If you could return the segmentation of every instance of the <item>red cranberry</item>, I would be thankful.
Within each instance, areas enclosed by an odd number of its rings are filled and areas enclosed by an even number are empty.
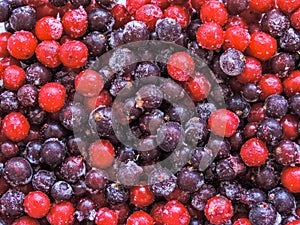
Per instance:
[[[249,9],[259,13],[264,13],[268,11],[273,8],[275,4],[275,0],[250,0],[249,3]]]
[[[104,82],[101,75],[97,72],[93,70],[84,70],[78,74],[75,79],[75,88],[77,92],[87,97],[92,97],[97,95],[100,93],[104,86]]]
[[[4,32],[0,33],[0,56],[1,58],[8,57],[9,55],[9,53],[7,49],[7,41],[11,35],[11,33],[7,32]]]
[[[165,202],[157,202],[159,203],[155,203],[152,208],[150,214],[153,218],[155,222],[155,224],[159,225],[163,225],[162,216],[163,208],[165,204]]]
[[[41,87],[38,98],[38,101],[41,108],[46,111],[51,113],[58,112],[64,106],[66,94],[66,90],[64,86],[59,83],[54,82],[50,82]]]
[[[287,14],[289,14],[293,12],[297,9],[300,8],[300,2],[297,0],[277,0],[277,5],[281,11]]]
[[[259,85],[261,90],[261,94],[260,98],[263,100],[267,98],[269,96],[274,94],[278,94],[282,93],[283,89],[281,81],[276,75],[270,74],[265,74],[261,79],[259,82]]]
[[[134,14],[138,9],[144,5],[152,3],[151,2],[151,0],[126,0],[126,7],[130,14]]]
[[[162,213],[162,220],[164,225],[188,225],[190,221],[190,217],[189,213],[187,209],[184,205],[179,202],[175,200],[170,201],[164,205]]]
[[[24,70],[20,67],[15,65],[13,65],[5,68],[3,74],[3,84],[6,89],[14,91],[19,89],[25,82],[26,74]]]
[[[156,25],[157,20],[163,18],[163,13],[159,6],[152,4],[146,4],[138,9],[135,14],[135,18],[136,20],[144,22],[150,30],[154,30]],[[171,18],[173,18],[172,16]]]
[[[195,66],[193,58],[188,54],[184,52],[177,52],[170,57],[168,61],[167,67],[169,75],[174,79],[180,81],[186,81],[193,75]]]
[[[48,17],[44,17],[37,21],[35,28],[35,33],[38,38],[39,39],[43,41],[44,40],[57,40],[61,38],[63,31],[63,27],[61,22],[55,18],[50,16],[46,16]]]
[[[199,27],[199,28],[196,35],[197,41],[200,46],[205,49],[214,50],[219,49],[222,45],[224,41],[224,32],[221,26],[215,23],[211,22],[203,24]]]
[[[226,30],[232,27],[237,26],[241,28],[247,29],[248,27],[247,28],[247,23],[243,20],[244,19],[238,16],[233,16],[229,18],[225,26],[225,28]]]
[[[259,81],[262,76],[262,66],[260,62],[256,59],[248,56],[246,58],[246,63],[245,68],[241,74],[237,76],[238,81],[244,84],[249,83],[255,83]]]
[[[290,20],[292,27],[293,27],[297,30],[300,30],[300,8],[297,10],[291,15]]]
[[[298,93],[300,93],[300,70],[295,70],[283,81],[284,91],[287,96],[292,96]]]
[[[132,203],[137,207],[144,207],[149,205],[153,203],[154,201],[154,196],[152,192],[150,190],[148,186],[143,185],[141,186],[136,186],[131,189],[130,195],[130,199],[131,203]]]
[[[90,162],[93,167],[100,168],[106,168],[112,165],[114,158],[114,148],[110,141],[106,140],[99,140],[92,143],[89,148],[89,152]]]
[[[60,202],[62,203],[57,203],[53,204],[46,218],[47,218],[47,221],[52,225],[60,225],[64,224],[65,225],[69,225],[73,224],[74,220],[74,214],[75,210],[73,205],[69,202]]]
[[[104,90],[102,90],[99,95],[94,97],[88,98],[85,99],[84,104],[87,108],[91,111],[99,107],[99,106],[103,106],[108,107],[106,106],[111,106],[112,102],[112,97],[108,91]]]
[[[20,141],[27,137],[28,133],[29,133],[30,127],[29,123],[24,115],[18,112],[13,112],[5,116],[2,122],[2,131],[6,137],[12,141]]]
[[[182,28],[186,28],[190,22],[190,16],[188,10],[182,6],[176,5],[172,5],[165,9],[164,12],[164,16],[166,17],[175,19]]]
[[[131,20],[131,17],[125,6],[121,4],[116,4],[110,11],[115,20],[114,27],[115,28],[119,28],[123,26]],[[143,21],[144,19],[144,17],[142,18],[136,15],[136,20],[138,20],[142,21],[146,23],[147,22]],[[150,16],[152,17],[151,13]],[[144,15],[145,17],[145,14]]]
[[[208,200],[205,209],[205,215],[208,220],[212,223],[215,224],[220,225],[229,221],[231,218],[233,214],[233,207],[231,201],[225,197],[220,195],[213,197]]]
[[[207,0],[191,0],[191,4],[194,9],[198,12],[199,12],[202,6]]]
[[[249,219],[247,218],[240,218],[236,220],[233,224],[234,225],[252,225]]]
[[[28,216],[24,216],[20,217],[21,218],[15,220],[12,224],[13,225],[40,225],[40,223],[38,222],[39,221]]]
[[[152,217],[147,213],[143,211],[136,211],[128,217],[126,225],[137,225],[135,224],[144,225],[154,225],[154,221]]]
[[[44,193],[40,191],[33,191],[35,192],[30,192],[25,198],[24,203],[24,207],[26,212],[30,217],[35,218],[41,218],[45,216],[47,216],[46,215],[50,209],[50,200],[48,196]]]
[[[295,193],[299,193],[300,191],[300,167],[294,166],[296,167],[292,167],[288,166],[284,168],[281,174],[281,181],[282,185],[286,188],[291,192]]]
[[[241,148],[240,153],[242,159],[246,165],[250,167],[254,166],[258,166],[263,165],[266,161],[268,157],[269,153],[267,148],[265,144],[260,140],[256,138],[252,138],[244,143]]]
[[[293,220],[295,221],[288,222],[286,225],[300,225],[300,220]]]
[[[286,114],[281,120],[281,124],[283,128],[283,139],[295,140],[299,135],[298,126],[299,121],[296,115]]]
[[[118,223],[118,214],[114,211],[107,208],[100,208],[96,214],[95,219],[95,221],[96,225],[106,225],[108,224],[113,225],[117,225]]]
[[[208,123],[209,126],[212,132],[222,137],[229,137],[233,135],[236,131],[238,127],[240,120],[239,122],[239,117],[234,113],[228,110],[224,109],[220,109],[215,111],[214,111],[209,118]]]
[[[84,8],[81,7],[81,8],[70,10],[64,14],[64,15],[62,19],[62,23],[65,33],[69,35],[69,36],[73,38],[77,38],[82,37],[85,33],[87,29],[88,23],[88,19],[87,14]]]
[[[61,62],[58,55],[59,53],[60,45],[58,42],[54,41],[43,41],[37,46],[36,51],[36,56],[39,61],[46,66],[50,68],[54,68],[58,67],[61,63]]]
[[[229,48],[234,48],[242,52],[247,48],[250,42],[250,36],[249,32],[245,29],[241,27],[237,26],[234,26],[227,29],[226,28],[224,39],[223,47],[225,50]]]
[[[207,1],[201,6],[200,13],[200,17],[202,22],[205,23],[210,22],[214,22],[222,26],[227,22],[228,17],[228,13],[223,3],[215,0],[210,0],[212,1]]]

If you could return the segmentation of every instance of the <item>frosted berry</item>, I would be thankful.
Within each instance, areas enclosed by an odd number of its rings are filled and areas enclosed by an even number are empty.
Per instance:
[[[95,96],[99,94],[103,88],[104,84],[102,76],[97,72],[93,70],[84,70],[77,75],[75,79],[75,88],[77,92],[87,97],[91,97]]]
[[[14,91],[19,89],[25,82],[26,75],[24,70],[20,67],[15,65],[13,65],[5,68],[3,74],[3,84],[6,89]]]
[[[93,167],[100,168],[106,168],[112,165],[114,158],[114,148],[110,141],[106,140],[99,140],[92,143],[89,148],[89,152],[90,162]]]
[[[227,10],[222,2],[221,2],[213,0],[209,1],[206,1],[202,6],[200,10],[200,17],[202,22],[205,23],[210,22],[214,22],[222,26],[227,22],[228,16]]]
[[[177,52],[170,57],[168,61],[167,67],[169,75],[174,79],[180,81],[186,81],[193,75],[195,66],[193,58],[188,54],[184,52]]]
[[[73,205],[69,202],[60,202],[62,203],[57,203],[53,204],[47,216],[46,217],[48,222],[52,225],[69,225],[73,224],[74,220],[74,212],[75,210]]]
[[[61,62],[58,55],[60,47],[60,45],[58,42],[54,41],[43,41],[37,46],[36,51],[36,56],[39,61],[44,65],[50,68],[54,68],[58,67],[61,63]]]
[[[300,167],[294,166],[296,167],[292,167],[288,166],[284,168],[281,174],[281,181],[282,185],[286,188],[291,192],[295,193],[299,193],[300,191]]]
[[[95,221],[96,225],[106,225],[108,224],[113,225],[117,225],[118,223],[118,215],[115,211],[111,210],[108,208],[100,208],[97,212],[95,217]]]
[[[64,30],[70,37],[74,38],[78,38],[84,35],[87,29],[88,23],[87,13],[86,12],[84,8],[80,8],[73,10],[69,10],[69,11],[65,13],[62,19],[62,23]]]
[[[205,49],[214,50],[219,49],[222,45],[224,41],[224,32],[221,26],[215,23],[211,22],[203,24],[199,27],[199,28],[196,35],[197,41],[200,46]]]
[[[135,18],[136,20],[144,22],[150,30],[154,30],[156,25],[157,20],[162,19],[163,17],[163,13],[161,9],[156,5],[152,4],[146,4],[138,9],[135,14]],[[117,19],[119,18],[118,16]]]
[[[41,218],[45,216],[47,216],[46,215],[50,209],[50,200],[48,196],[44,193],[40,191],[33,191],[35,192],[31,192],[27,195],[26,196],[24,202],[24,207],[26,212],[30,217],[35,218]]]
[[[61,38],[63,31],[63,27],[61,22],[55,18],[50,16],[46,16],[48,17],[44,17],[37,21],[35,28],[35,33],[39,40],[57,40]]]
[[[178,201],[174,200],[170,201],[164,205],[162,213],[162,220],[164,225],[188,225],[190,221],[190,215],[187,209],[183,204]]]

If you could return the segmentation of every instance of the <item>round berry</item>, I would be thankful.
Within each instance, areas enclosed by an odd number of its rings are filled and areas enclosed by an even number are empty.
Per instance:
[[[101,91],[103,89],[104,85],[103,79],[101,75],[95,71],[91,70],[84,70],[76,76],[75,81],[75,87],[76,91],[83,95],[87,97],[92,97],[98,95]]]
[[[90,162],[93,167],[100,168],[106,168],[112,165],[112,164],[114,160],[114,148],[110,141],[106,140],[99,140],[92,143],[89,148],[89,152]]]
[[[63,31],[63,27],[61,22],[55,18],[50,16],[46,16],[37,21],[35,28],[35,33],[39,40],[57,40],[61,38]]]
[[[247,48],[250,42],[250,39],[251,37],[247,29],[243,28],[239,26],[234,26],[227,29],[226,28],[224,39],[223,47],[225,50],[229,48],[233,48],[242,52]]]
[[[277,0],[277,5],[281,11],[287,14],[289,14],[293,12],[299,8],[300,8],[300,2],[297,0]]]
[[[296,30],[300,30],[300,8],[294,12],[291,16],[290,18],[291,24],[291,26],[295,28]]]
[[[288,114],[283,117],[282,117],[281,121],[280,121],[283,128],[283,139],[295,140],[299,135],[298,125],[299,121],[297,116],[289,114]]]
[[[85,65],[87,61],[88,55],[88,49],[85,44],[84,44],[80,41],[75,40],[73,41],[69,41],[63,44],[59,49],[59,53],[58,53],[60,61],[66,66],[72,68],[79,68]]]
[[[27,31],[18,31],[11,35],[7,41],[7,47],[9,54],[17,59],[19,59],[23,60],[31,58],[34,54],[38,43],[36,38],[35,37],[31,32]]]
[[[44,65],[50,68],[54,68],[58,67],[61,63],[61,62],[58,55],[60,47],[60,45],[58,42],[54,41],[42,41],[37,47],[35,53],[36,51],[36,56],[39,61]]]
[[[275,4],[275,0],[249,0],[249,9],[255,12],[262,13],[264,13],[268,11],[273,8]]]
[[[277,213],[275,208],[272,204],[264,202],[260,202],[254,205],[253,205],[249,213],[249,217],[251,224],[264,225],[270,224],[274,224],[276,223]]]
[[[205,99],[208,95],[211,89],[211,85],[209,81],[202,74],[196,73],[194,77],[190,77],[185,83],[184,81],[184,88],[185,90],[194,101],[199,101],[199,102]]]
[[[245,67],[246,61],[244,55],[239,51],[235,49],[231,48],[229,49],[228,49],[223,53],[221,54],[220,59],[220,67],[223,72],[229,76],[236,76],[242,73]]]
[[[292,96],[298,93],[300,93],[300,70],[296,70],[292,72],[283,82],[284,91],[287,96]]]
[[[108,224],[113,225],[117,225],[118,223],[118,214],[114,211],[107,208],[100,208],[97,212],[95,217],[95,221],[96,225],[106,225]]]
[[[171,18],[164,18],[157,21],[155,30],[157,35],[158,39],[164,41],[173,42],[179,39],[182,32],[182,28],[176,20]]]
[[[140,21],[134,20],[129,22],[124,26],[123,33],[123,38],[126,43],[137,41],[143,41],[148,39],[149,37],[149,32],[145,23]]]
[[[187,209],[183,204],[178,201],[174,200],[168,202],[164,205],[162,213],[162,220],[164,225],[188,225],[190,221],[190,215]]]
[[[150,190],[148,186],[142,185],[140,186],[136,186],[131,189],[130,194],[130,201],[137,207],[144,207],[149,205],[153,203],[155,199],[154,195]]]
[[[46,217],[48,222],[52,225],[60,225],[64,224],[65,225],[69,225],[73,224],[74,220],[74,212],[75,210],[73,205],[69,202],[60,202],[62,203],[57,203],[53,204],[47,216]]]
[[[39,90],[38,100],[40,107],[44,110],[51,113],[59,111],[64,106],[66,95],[66,90],[64,86],[59,83],[55,82],[50,82],[41,87],[40,92]]]
[[[36,11],[33,7],[26,5],[27,6],[22,6],[14,9],[9,19],[9,23],[11,27],[12,28],[16,31],[27,30],[25,31],[30,31],[33,29],[36,22]]]
[[[249,219],[247,218],[240,218],[236,220],[233,224],[234,225],[252,225]]]
[[[213,0],[209,1],[206,1],[202,6],[200,10],[200,17],[202,22],[205,23],[210,22],[214,22],[222,26],[227,22],[228,16],[227,10],[222,2],[216,1],[217,0]]]
[[[41,218],[45,216],[47,216],[46,215],[50,209],[50,200],[48,196],[44,193],[40,191],[33,191],[35,192],[30,192],[25,198],[24,203],[24,207],[26,212],[30,217],[35,218]]]
[[[8,57],[9,55],[9,53],[7,49],[7,42],[9,38],[11,35],[11,33],[7,32],[3,32],[1,33],[0,34],[0,56],[1,58]]]
[[[288,102],[285,98],[284,96],[275,94],[268,97],[265,101],[265,106],[266,114],[268,117],[277,118],[282,118],[287,113],[288,109]]]
[[[6,115],[2,121],[2,131],[6,137],[12,141],[20,141],[26,138],[29,132],[30,128],[29,122],[28,121],[24,115],[18,112],[13,112],[7,115]]]
[[[237,15],[241,13],[247,9],[249,4],[249,0],[225,0],[224,3],[227,9],[229,14],[233,15]]]
[[[251,36],[250,45],[249,43],[248,50],[248,54],[261,60],[267,60],[269,59],[276,53],[277,49],[277,41],[273,37],[266,33],[262,32],[254,32]]]
[[[207,22],[209,23],[202,24],[199,28],[196,35],[197,41],[200,46],[205,49],[214,50],[219,49],[222,45],[224,41],[224,32],[221,26],[217,24],[212,22]]]
[[[114,28],[119,28],[123,26],[131,20],[131,17],[125,6],[122,4],[117,4],[110,10],[111,14],[114,18],[115,22],[114,24]],[[139,9],[140,12],[135,14],[135,19],[143,22],[147,24],[148,28],[151,29],[152,22],[151,21],[155,18],[157,17],[151,13],[149,13],[143,9]],[[156,20],[153,26],[153,29],[155,26]],[[140,16],[141,13],[144,16]],[[161,11],[161,15],[163,15],[162,13]]]
[[[281,81],[278,77],[278,76],[271,74],[266,74],[260,79],[259,84],[259,86],[261,90],[261,94],[260,98],[263,100],[267,98],[269,96],[274,94],[278,94],[282,93],[283,89]]]
[[[182,28],[186,28],[190,22],[190,16],[188,11],[185,7],[177,5],[172,5],[165,9],[164,12],[164,17],[168,18],[172,18],[175,19]]]
[[[163,13],[159,6],[152,4],[147,4],[145,5],[144,5],[137,10],[135,14],[135,18],[136,20],[144,22],[147,26],[149,30],[154,30],[156,25],[157,20],[162,19],[163,17]],[[181,25],[179,22],[178,23]],[[118,17],[117,18],[118,20]]]
[[[5,68],[3,74],[3,84],[6,89],[14,91],[17,90],[25,83],[26,75],[25,71],[20,67],[15,65],[13,65]]]
[[[133,225],[137,224],[142,225],[154,225],[154,221],[152,217],[147,213],[143,211],[136,211],[129,216],[127,220],[126,225]]]
[[[286,188],[291,192],[296,193],[300,193],[300,167],[294,166],[296,167],[292,167],[288,166],[284,168],[281,174],[281,181],[282,185]]]
[[[62,23],[64,30],[69,36],[73,38],[77,38],[82,37],[85,33],[87,29],[88,25],[88,19],[87,14],[84,8],[81,7],[81,8],[70,10],[64,14],[63,18],[62,19]]]
[[[241,148],[240,153],[242,159],[246,165],[251,167],[254,166],[258,166],[263,165],[266,161],[268,157],[269,153],[267,148],[265,144],[260,140],[256,138],[251,138],[243,144]]]
[[[193,75],[195,66],[193,58],[188,54],[184,52],[178,52],[170,56],[167,65],[167,69],[170,76],[174,79],[180,81],[186,81]]]
[[[246,55],[246,60],[245,67],[242,73],[237,76],[237,80],[242,83],[244,84],[249,83],[257,83],[260,79],[262,76],[262,67],[261,63],[257,59],[247,56]]]
[[[228,110],[224,109],[220,109],[215,111],[210,115],[208,122],[208,124],[212,132],[222,137],[229,137],[233,135],[236,131],[239,125],[239,117],[234,113]]]
[[[295,221],[288,222],[286,225],[300,225],[300,220],[293,220]]]
[[[144,5],[152,3],[151,2],[151,0],[126,0],[126,7],[130,14],[134,14],[138,9]]]
[[[206,205],[205,208],[205,215],[208,220],[212,223],[218,225],[224,224],[225,223],[229,221],[233,215],[233,207],[231,201],[225,197],[220,195],[216,195],[218,196],[213,197],[208,200]]]

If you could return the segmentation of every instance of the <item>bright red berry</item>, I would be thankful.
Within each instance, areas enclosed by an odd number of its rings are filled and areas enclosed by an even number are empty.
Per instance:
[[[164,16],[166,17],[175,19],[182,28],[186,28],[188,25],[190,21],[190,16],[188,10],[182,6],[178,5],[171,5],[171,6],[164,10]]]
[[[94,167],[104,169],[102,168],[107,168],[113,164],[115,152],[114,154],[114,146],[107,140],[98,140],[94,142],[89,146],[89,157],[91,165]]]
[[[267,12],[268,11],[273,8],[275,4],[275,0],[250,0],[249,3],[249,9],[256,12],[263,13]]]
[[[66,91],[65,87],[61,84],[56,82],[50,82],[41,87],[40,91],[39,92],[38,101],[41,108],[46,111],[52,113],[59,111],[64,105],[66,96]]]
[[[167,0],[151,0],[151,4],[153,4],[159,6],[162,10],[166,8],[170,5],[170,2]]]
[[[46,215],[50,209],[50,200],[48,196],[44,193],[40,191],[33,191],[35,192],[30,192],[25,198],[24,203],[24,207],[26,212],[30,217],[35,218],[41,218],[45,216],[47,216]]]
[[[283,130],[283,139],[295,140],[299,135],[298,126],[299,121],[297,116],[291,114],[287,114],[280,120]]]
[[[113,100],[111,94],[107,91],[103,89],[100,93],[99,96],[92,97],[88,98],[85,99],[84,104],[90,111],[95,109],[99,107],[100,106],[111,106]]]
[[[190,77],[189,80],[184,83],[184,88],[185,90],[194,101],[201,101],[205,99],[209,93],[211,89],[211,85],[209,81],[202,74],[196,73],[194,77]]]
[[[17,59],[19,59],[23,60],[28,59],[33,56],[38,43],[36,38],[35,37],[31,32],[27,31],[17,31],[11,35],[7,41],[7,47],[9,54]]]
[[[267,60],[269,59],[276,53],[277,49],[277,40],[268,34],[263,32],[256,32],[252,34],[251,37],[250,43],[248,47],[248,54],[261,60]]]
[[[167,202],[163,208],[162,216],[162,220],[164,225],[188,225],[190,221],[190,215],[187,209],[183,204],[178,201],[174,200]]]
[[[203,23],[212,22],[214,22],[222,26],[227,22],[228,17],[228,13],[223,3],[215,0],[209,0],[211,1],[206,1],[202,6],[200,10],[200,18]]]
[[[144,5],[152,3],[151,2],[151,0],[126,0],[126,7],[130,14],[134,14],[138,9]]]
[[[199,12],[202,6],[207,0],[191,0],[192,7],[198,12]]]
[[[208,122],[208,124],[212,132],[222,137],[229,137],[233,135],[236,131],[238,127],[239,123],[239,117],[234,113],[228,110],[224,109],[220,109],[215,111],[210,115]]]
[[[245,164],[250,167],[263,165],[266,161],[268,157],[269,153],[267,148],[265,144],[260,140],[256,138],[251,138],[242,145],[240,152],[241,157]]]
[[[201,25],[198,30],[196,35],[197,41],[200,46],[205,49],[214,50],[219,49],[222,45],[224,41],[224,32],[221,26],[215,23],[211,22],[210,23],[206,23]]]
[[[300,70],[296,70],[292,72],[283,82],[284,91],[287,96],[292,96],[298,93],[300,93]]]
[[[277,5],[281,11],[287,14],[289,14],[300,8],[300,1],[298,0],[277,0]]]
[[[126,225],[154,225],[154,221],[152,217],[147,213],[143,211],[136,211],[129,216],[127,220]]]
[[[290,20],[291,24],[295,29],[300,30],[300,8],[297,10],[291,15]]]
[[[7,49],[7,41],[11,35],[11,33],[7,32],[3,32],[1,33],[0,34],[0,58],[8,57],[9,55],[9,53]]]
[[[76,91],[84,96],[89,97],[97,96],[102,90],[104,86],[104,82],[102,76],[97,72],[93,70],[84,70],[77,75],[75,79],[75,87]]]
[[[2,131],[6,137],[12,141],[16,141],[14,142],[20,141],[27,137],[28,134],[30,129],[30,125],[28,121],[24,115],[18,112],[12,112],[5,116],[3,120],[2,121]]]
[[[61,22],[55,18],[50,16],[46,16],[37,21],[35,28],[35,33],[39,40],[57,40],[61,38],[63,31],[63,27]]]
[[[110,11],[115,20],[114,27],[115,28],[119,28],[123,26],[131,20],[131,17],[125,6],[121,4],[116,4]]]
[[[300,220],[293,220],[295,221],[288,222],[286,225],[300,225]]]
[[[167,64],[167,69],[170,76],[174,79],[180,81],[186,81],[193,75],[195,66],[193,58],[188,54],[184,52],[177,52],[170,57]]]
[[[155,199],[155,198],[154,194],[150,191],[149,187],[145,185],[139,185],[141,186],[136,186],[131,189],[130,196],[130,201],[137,207],[144,207],[149,205],[153,203]]]
[[[146,4],[138,9],[135,14],[135,18],[136,20],[144,22],[150,30],[154,30],[156,25],[157,20],[161,19],[164,16],[162,11],[159,7],[159,6],[152,4]]]
[[[229,18],[225,26],[225,28],[226,30],[232,27],[237,26],[242,28],[247,29],[247,24],[244,20],[244,19],[238,16],[233,16]]]
[[[58,42],[54,41],[43,41],[37,46],[36,51],[36,56],[39,61],[46,66],[50,68],[54,68],[58,67],[61,63],[61,62],[58,55],[60,47],[60,45]]]
[[[72,68],[79,68],[85,65],[87,61],[88,55],[88,49],[85,44],[80,41],[74,40],[73,41],[69,41],[62,44],[59,50],[59,58],[62,63],[66,66]]]
[[[242,52],[247,48],[250,42],[250,39],[251,37],[248,31],[248,30],[238,26],[235,26],[228,28],[225,32],[223,47],[225,50],[229,48],[233,48],[238,50]]]
[[[225,197],[220,195],[212,197],[208,200],[206,205],[205,208],[205,215],[208,220],[212,223],[218,225],[225,223],[230,220],[233,214],[233,209],[231,201]]]
[[[111,210],[108,208],[100,208],[97,212],[95,217],[95,221],[96,225],[108,225],[106,224],[113,225],[117,225],[118,223],[118,215],[115,211]]]
[[[40,225],[40,224],[36,219],[32,218],[31,218],[28,216],[23,216],[15,220],[12,224],[13,225]]]
[[[14,65],[13,65],[5,68],[3,72],[3,84],[6,89],[13,90],[17,90],[22,86],[25,84],[26,77],[26,73],[25,72],[21,67]]]
[[[46,218],[47,218],[47,221],[52,225],[69,225],[73,224],[74,220],[74,214],[75,210],[73,205],[69,202],[63,202],[59,203],[54,203],[51,208]]]
[[[88,21],[87,14],[84,8],[80,7],[80,8],[72,10],[69,10],[69,11],[65,13],[62,19],[62,23],[65,33],[72,37],[73,38],[78,38],[84,35],[87,29],[88,25]]]
[[[233,224],[234,225],[252,225],[249,219],[247,218],[240,218],[236,220]]]
[[[246,56],[246,62],[245,67],[243,71],[240,75],[237,76],[237,80],[242,83],[244,84],[249,83],[256,83],[261,79],[262,75],[262,66],[259,60],[256,59],[252,57]]]
[[[282,185],[286,188],[291,192],[296,193],[300,193],[300,167],[294,166],[296,167],[292,167],[288,166],[284,168],[281,174],[281,181]]]
[[[261,94],[260,98],[263,100],[267,98],[269,96],[274,94],[278,94],[282,93],[283,89],[283,87],[281,81],[276,75],[270,74],[265,74],[261,79],[259,82],[259,85],[261,90]]]

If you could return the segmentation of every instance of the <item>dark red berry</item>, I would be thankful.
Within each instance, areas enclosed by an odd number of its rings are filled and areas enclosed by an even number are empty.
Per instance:
[[[40,223],[38,222],[39,221],[28,216],[23,216],[15,220],[12,224],[13,225],[40,225]]]
[[[64,14],[63,18],[62,19],[62,23],[64,30],[69,36],[73,38],[77,38],[82,37],[85,33],[87,29],[88,25],[88,21],[87,14],[84,8],[77,8],[79,9],[70,10]]]
[[[90,162],[93,167],[100,168],[106,168],[112,165],[114,158],[114,148],[110,141],[106,140],[99,140],[92,143],[89,148],[89,152]]]
[[[266,74],[260,79],[259,84],[259,86],[261,90],[261,97],[259,97],[263,100],[267,98],[269,96],[274,94],[278,94],[282,93],[283,89],[281,81],[276,75],[270,74]]]
[[[129,13],[133,15],[139,8],[147,4],[150,4],[151,2],[151,0],[126,0],[126,7],[129,12]]]
[[[298,125],[299,121],[297,117],[295,115],[287,114],[280,121],[283,128],[283,139],[287,139],[292,140],[296,139],[299,135]]]
[[[182,28],[186,28],[190,22],[190,16],[188,11],[185,7],[177,5],[172,5],[170,6],[164,10],[164,16],[166,17],[175,19]]]
[[[201,6],[200,13],[200,17],[202,22],[205,23],[210,22],[214,22],[222,26],[227,22],[228,16],[227,10],[222,2],[211,0],[212,1],[207,1]]]
[[[77,75],[75,79],[75,88],[77,92],[87,97],[91,97],[95,96],[99,94],[103,88],[104,84],[102,76],[100,74],[93,70],[84,70]]]
[[[191,4],[194,9],[198,11],[200,11],[200,10],[202,6],[206,1],[207,0],[191,0]]]
[[[37,46],[36,51],[36,56],[39,61],[44,65],[50,68],[54,68],[58,67],[61,63],[60,59],[59,58],[59,53],[60,45],[58,42],[54,41],[43,41]]]
[[[193,75],[195,66],[193,58],[188,54],[184,52],[177,52],[170,57],[168,61],[167,67],[169,75],[174,79],[180,81],[186,81]]]
[[[295,28],[296,30],[300,30],[300,8],[294,12],[291,16],[290,18],[291,26]]]
[[[3,84],[6,89],[14,91],[17,90],[25,83],[25,79],[26,75],[24,70],[20,67],[15,65],[13,65],[5,68],[3,74]]]
[[[31,192],[27,195],[26,196],[24,202],[24,207],[26,212],[30,217],[35,218],[41,218],[45,216],[47,216],[46,215],[50,209],[50,200],[48,196],[44,193],[40,191],[33,191],[35,192]]]
[[[46,16],[48,17],[44,17],[37,21],[35,28],[35,33],[39,40],[57,40],[61,38],[63,31],[63,27],[61,22],[55,18],[50,16]]]
[[[164,205],[162,213],[162,220],[164,225],[188,225],[190,221],[190,215],[186,207],[181,203],[175,200],[173,200],[168,202]]]
[[[236,220],[233,224],[234,225],[252,225],[249,219],[247,218],[240,218]]]
[[[299,193],[300,191],[300,167],[295,166],[295,167],[288,166],[284,168],[281,174],[281,181],[282,185],[286,188],[291,192],[295,193]]]
[[[147,4],[145,5],[144,5],[137,10],[135,14],[135,18],[136,20],[144,22],[147,26],[149,30],[154,30],[156,25],[157,20],[162,19],[164,15],[163,14],[162,10],[159,7],[159,6],[152,4]],[[181,25],[178,21],[177,22]]]
[[[115,19],[114,28],[119,28],[123,26],[131,20],[131,17],[125,6],[121,4],[117,4],[110,10],[111,14],[114,18]],[[144,22],[148,25],[144,20],[144,16],[143,18],[137,18],[140,16],[136,16],[136,20],[139,20]],[[151,15],[150,15],[151,17],[153,16]]]
[[[113,225],[117,225],[118,223],[118,214],[114,211],[108,208],[100,208],[97,212],[95,217],[95,221],[96,225],[106,225],[108,224]]]
[[[13,112],[7,115],[6,115],[2,121],[2,131],[7,138],[13,141],[20,141],[26,138],[29,132],[30,128],[30,126],[25,116],[22,114],[18,112]]]
[[[203,24],[199,27],[199,28],[196,35],[197,41],[200,46],[205,49],[214,50],[219,49],[222,45],[224,41],[224,32],[221,26],[215,23],[211,22]]]
[[[292,72],[283,82],[284,91],[287,96],[292,96],[298,93],[300,93],[300,70],[296,70]]]
[[[4,32],[0,33],[0,56],[1,58],[8,57],[9,55],[9,53],[7,49],[7,41],[11,35],[11,33],[7,32]]]
[[[65,225],[69,225],[73,224],[74,220],[74,212],[75,210],[73,205],[69,202],[60,202],[62,203],[57,203],[53,204],[49,212],[46,217],[48,222],[52,225],[60,225],[64,224]]]
[[[260,62],[256,59],[248,56],[246,56],[246,62],[245,67],[243,71],[240,75],[237,76],[237,80],[242,83],[244,84],[249,83],[255,83],[259,81],[262,76],[262,66]]]
[[[260,140],[256,138],[251,138],[251,139],[245,142],[241,148],[240,153],[242,159],[246,165],[251,167],[254,166],[258,166],[263,165],[266,161],[268,157],[269,153],[267,148],[265,144]]]
[[[190,77],[184,84],[184,88],[185,90],[194,101],[201,101],[205,99],[209,93],[211,89],[211,85],[209,81],[206,78],[206,77],[201,74],[197,73],[194,77]]]
[[[275,0],[249,0],[249,9],[259,13],[264,13],[268,11],[273,8],[275,4]]]

